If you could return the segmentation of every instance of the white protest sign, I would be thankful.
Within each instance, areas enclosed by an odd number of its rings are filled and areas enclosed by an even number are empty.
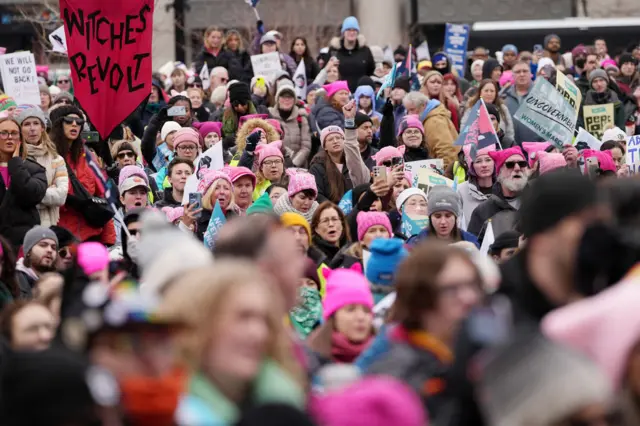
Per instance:
[[[627,146],[626,159],[626,163],[629,167],[630,173],[635,174],[640,173],[640,135],[635,135],[628,140]]]
[[[419,170],[426,169],[433,170],[433,166],[439,170],[444,170],[444,164],[442,159],[426,159],[428,160],[423,160],[408,162],[404,164],[404,168],[405,172],[409,172],[412,176],[413,180],[411,183],[413,187],[417,187]]]
[[[493,228],[491,221],[489,221],[486,229],[480,252],[485,255],[485,256],[489,254],[489,250],[491,245],[494,243],[495,239]]]
[[[40,105],[40,95],[36,70],[36,65],[34,55],[28,51],[24,51],[0,56],[0,67],[5,93],[13,98],[18,105],[25,104],[36,105]]]
[[[277,72],[282,70],[279,54],[278,52],[271,52],[271,53],[252,55],[251,60],[254,75],[259,76],[263,76],[271,81],[274,81],[276,76]]]
[[[293,78],[296,92],[298,99],[306,99],[307,81],[306,74],[306,70],[304,60],[302,58],[297,68]]]
[[[197,192],[197,188],[199,180],[204,169],[213,170],[221,170],[224,166],[222,142],[219,142],[200,155],[194,163],[196,167],[195,173],[188,178],[185,185],[182,205],[188,204],[189,196],[192,193]]]
[[[579,126],[579,131],[575,139],[575,143],[582,142],[587,143],[590,148],[594,150],[599,151],[602,144],[602,142],[596,138],[590,133],[583,128]]]
[[[49,36],[49,40],[52,45],[52,51],[67,54],[67,48],[66,37],[65,33],[64,26],[62,26],[53,31]]]
[[[203,84],[203,90],[207,90],[210,86],[210,72],[209,72],[207,63],[205,62],[199,74]]]

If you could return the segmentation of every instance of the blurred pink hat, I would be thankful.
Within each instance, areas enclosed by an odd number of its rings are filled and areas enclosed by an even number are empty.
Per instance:
[[[77,260],[78,264],[87,276],[97,272],[104,270],[109,266],[109,252],[103,244],[96,242],[85,242],[77,246]]]
[[[566,167],[567,165],[566,161],[563,155],[559,153],[548,153],[544,151],[537,152],[537,154],[540,165],[539,168],[540,175],[547,173],[556,169]]]
[[[551,142],[522,142],[522,147],[527,154],[529,159],[529,166],[532,167],[537,159],[536,154],[537,152],[544,151],[551,146]]]

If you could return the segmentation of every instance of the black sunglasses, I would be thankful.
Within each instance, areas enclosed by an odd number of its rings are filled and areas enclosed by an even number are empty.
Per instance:
[[[506,169],[512,169],[517,165],[522,169],[526,168],[528,167],[528,163],[525,161],[508,161],[503,164],[508,168]]]
[[[65,258],[71,254],[71,250],[69,248],[65,247],[58,250],[58,253],[61,258]]]
[[[389,160],[382,162],[382,165],[390,168],[398,165],[402,165],[404,162],[403,158],[401,157],[396,157]]]
[[[117,157],[120,159],[127,158],[135,158],[135,154],[129,151],[126,151],[118,153]]]
[[[197,83],[193,83],[189,85],[189,88],[202,88],[203,86],[201,84]]]
[[[64,117],[63,119],[66,124],[71,124],[75,123],[79,126],[82,127],[86,121],[83,119],[75,117],[71,117],[67,116],[68,117]]]

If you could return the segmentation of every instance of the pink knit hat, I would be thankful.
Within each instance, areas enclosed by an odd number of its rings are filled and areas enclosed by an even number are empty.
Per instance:
[[[326,139],[330,134],[337,133],[341,135],[344,139],[345,135],[344,132],[342,128],[338,126],[328,126],[323,129],[322,130],[320,136],[321,141],[321,145],[324,149],[324,143]]]
[[[222,127],[222,122],[217,122],[210,121],[208,122],[199,122],[193,123],[193,128],[194,126],[198,130],[201,137],[203,140],[209,133],[215,133],[221,137],[222,135],[221,131]]]
[[[86,275],[90,275],[97,272],[104,270],[109,266],[109,252],[103,244],[96,242],[85,242],[77,246],[77,261]]]
[[[342,81],[336,81],[332,83],[324,85],[323,88],[326,92],[327,94],[327,98],[331,97],[336,93],[341,90],[345,90],[350,93],[350,89],[349,89],[347,81],[340,80]]]
[[[202,146],[201,142],[200,135],[196,130],[190,127],[183,127],[175,133],[173,142],[174,146],[174,150],[177,150],[178,146],[183,143],[190,142],[194,143],[196,146],[200,147]]]
[[[499,80],[499,83],[500,87],[504,87],[507,83],[513,83],[514,79],[513,72],[509,70],[503,72]]]
[[[536,152],[544,151],[551,146],[551,142],[522,142],[522,146],[524,150],[527,154],[529,159],[529,166],[532,168],[536,160]]]
[[[282,145],[282,141],[275,141],[268,144],[259,144],[256,148],[255,152],[258,154],[258,167],[260,167],[267,157],[278,157],[284,161],[284,156],[281,150]]]
[[[119,174],[118,185],[122,185],[125,180],[133,176],[137,176],[141,178],[148,184],[149,180],[144,170],[140,167],[136,165],[127,165],[121,169]]]
[[[374,300],[368,283],[362,272],[362,268],[359,263],[355,263],[351,268],[347,269],[343,268],[332,270],[328,268],[323,269],[322,272],[326,280],[326,294],[323,303],[323,318],[326,320],[342,307],[352,304],[360,304],[372,309],[374,304]]]
[[[172,207],[166,206],[168,207],[163,207],[161,210],[165,215],[167,219],[170,223],[173,223],[184,215],[184,207],[181,206],[177,207]]]
[[[413,186],[413,176],[410,172],[406,171],[404,173],[404,179],[408,182],[410,186]]]
[[[610,377],[615,387],[621,385],[630,352],[640,338],[640,312],[638,308],[640,301],[640,283],[636,274],[629,274],[626,279],[594,296],[575,302],[553,311],[546,316],[541,323],[542,332],[552,339],[567,345],[584,353],[601,367]]]
[[[233,184],[242,177],[250,177],[252,181],[254,189],[256,185],[256,177],[254,173],[249,169],[245,167],[230,167],[223,169],[229,176]]]
[[[306,172],[290,173],[288,172],[290,179],[288,187],[288,194],[290,198],[296,194],[302,191],[307,190],[311,190],[317,195],[318,192],[316,183],[315,178],[312,174]]]
[[[241,117],[240,116],[239,122],[239,126],[241,126],[247,121],[253,119],[261,119],[265,120],[268,119],[269,115],[267,114],[248,114]]]
[[[214,182],[219,179],[223,179],[227,181],[232,188],[232,182],[228,174],[222,171],[218,170],[211,170],[209,169],[204,172],[198,183],[197,190],[200,194],[205,194],[213,183]]]
[[[391,377],[379,377],[368,377],[344,388],[319,395],[311,401],[309,409],[315,419],[324,426],[384,426],[391,425],[414,426],[429,426],[423,406],[417,394],[405,384]]]
[[[275,119],[267,119],[266,121],[277,131],[280,136],[281,139],[284,139],[284,131],[279,121]]]
[[[585,160],[591,157],[596,157],[598,160],[599,168],[604,171],[609,171],[616,172],[617,170],[614,162],[612,156],[611,151],[599,151],[588,149],[584,149],[581,153]]]
[[[410,128],[416,128],[424,135],[425,131],[422,123],[417,115],[407,115],[401,122],[398,128],[398,132],[397,137],[400,138],[404,131]]]
[[[374,155],[371,158],[375,160],[377,166],[381,166],[384,162],[393,158],[403,158],[406,148],[403,144],[397,148],[392,146],[388,146],[381,149]]]
[[[540,175],[544,174],[556,169],[566,167],[567,165],[566,161],[563,155],[559,153],[548,153],[544,151],[537,152],[537,154],[540,165],[539,170]]]
[[[496,174],[499,174],[501,169],[505,162],[508,158],[514,155],[518,155],[525,159],[525,156],[519,146],[515,146],[507,149],[499,151],[489,152],[489,156],[494,160]]]
[[[393,237],[393,232],[391,224],[389,219],[386,213],[382,212],[360,212],[357,216],[357,226],[358,240],[362,241],[368,229],[376,225],[380,225],[386,228],[389,233],[389,237]]]
[[[463,151],[465,156],[465,160],[467,164],[467,170],[474,176],[476,175],[475,170],[472,166],[474,160],[471,157],[471,152],[472,144],[463,145]],[[496,150],[495,144],[490,144],[490,145],[477,151],[476,158],[485,155],[489,155],[490,152],[495,152]]]

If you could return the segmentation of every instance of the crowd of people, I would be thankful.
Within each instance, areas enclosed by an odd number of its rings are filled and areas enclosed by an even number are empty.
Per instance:
[[[104,141],[86,137],[93,124],[75,99],[71,75],[41,81],[41,105],[19,105],[9,96],[0,94],[0,416],[2,425],[107,425],[208,426],[243,425],[632,426],[640,423],[640,326],[639,215],[640,183],[625,162],[628,137],[640,132],[640,41],[625,49],[608,52],[605,39],[566,50],[557,34],[546,36],[542,51],[526,52],[509,43],[495,56],[480,46],[471,51],[465,75],[458,75],[445,52],[411,60],[416,69],[389,81],[387,74],[416,51],[399,46],[389,60],[378,46],[367,46],[356,17],[347,17],[327,47],[312,55],[303,36],[288,40],[259,21],[253,41],[244,40],[240,31],[209,27],[193,68],[178,62],[154,74],[150,96]],[[560,72],[580,88],[584,105],[614,103],[616,123],[604,132],[600,151],[577,139],[551,144],[513,117],[539,78],[555,83]],[[484,146],[455,144],[472,120],[471,109],[482,99],[499,143]],[[278,51],[283,69],[274,78],[253,74],[250,55]],[[429,171],[436,183],[420,184],[408,164],[423,160],[440,160]],[[307,80],[306,97],[299,97],[292,77],[303,59]],[[206,63],[210,76],[198,75]]]

